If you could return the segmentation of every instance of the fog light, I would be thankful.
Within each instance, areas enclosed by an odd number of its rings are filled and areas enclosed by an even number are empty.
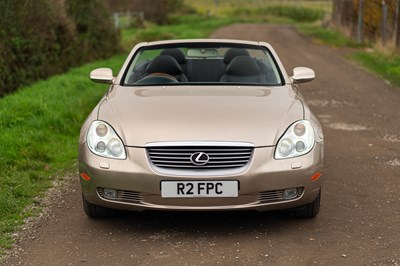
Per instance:
[[[117,197],[117,191],[115,189],[105,188],[104,189],[104,197],[110,199],[115,200]]]
[[[287,200],[293,199],[297,197],[297,188],[292,188],[288,189],[285,189],[283,192],[283,198]]]

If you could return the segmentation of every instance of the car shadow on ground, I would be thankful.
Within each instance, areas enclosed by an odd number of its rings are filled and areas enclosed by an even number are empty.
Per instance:
[[[236,234],[239,232],[244,234],[258,231],[271,232],[287,231],[292,229],[299,230],[305,227],[310,228],[318,224],[318,217],[313,219],[303,219],[288,217],[285,212],[255,212],[249,211],[227,212],[165,212],[147,211],[145,212],[119,212],[116,216],[99,219],[90,219],[92,224],[102,224],[106,223],[108,227],[117,228],[120,230],[126,230],[139,232],[143,234],[151,234],[155,232],[172,232],[191,235],[196,235],[204,233],[211,234],[215,236],[224,236],[228,234]]]

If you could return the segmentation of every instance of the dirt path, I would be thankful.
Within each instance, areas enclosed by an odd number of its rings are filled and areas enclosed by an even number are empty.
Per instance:
[[[281,57],[289,73],[294,66],[308,66],[316,69],[317,79],[313,82],[302,86],[302,91],[311,107],[323,123],[326,143],[326,150],[322,209],[319,216],[312,220],[291,219],[272,213],[133,213],[110,219],[93,220],[86,217],[81,208],[80,190],[77,178],[72,188],[63,195],[63,201],[53,207],[53,215],[36,228],[37,234],[21,241],[20,251],[17,256],[9,260],[6,265],[210,265],[312,265],[400,265],[400,97],[400,90],[392,88],[383,81],[351,64],[344,59],[340,50],[313,44],[295,31],[293,27],[260,25],[233,25],[216,31],[213,37],[270,41]]]

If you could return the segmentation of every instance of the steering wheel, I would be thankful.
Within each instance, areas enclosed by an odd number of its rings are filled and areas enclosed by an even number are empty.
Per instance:
[[[173,76],[166,73],[158,72],[154,73],[152,73],[148,75],[145,77],[143,78],[145,79],[153,77],[158,77],[167,78],[175,82],[178,82],[178,80]]]
[[[146,76],[140,80],[135,83],[138,84],[148,85],[152,84],[159,84],[161,85],[167,83],[178,83],[179,81],[173,76],[165,73],[157,72],[158,73],[153,73]]]

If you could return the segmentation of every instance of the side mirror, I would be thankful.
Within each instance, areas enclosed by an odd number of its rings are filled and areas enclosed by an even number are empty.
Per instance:
[[[291,78],[293,82],[293,84],[303,83],[311,81],[314,79],[315,79],[315,73],[312,69],[305,67],[295,67],[293,70],[293,75]]]
[[[108,84],[112,84],[114,79],[113,73],[111,69],[109,68],[99,68],[90,72],[90,79],[95,82],[99,83]]]

